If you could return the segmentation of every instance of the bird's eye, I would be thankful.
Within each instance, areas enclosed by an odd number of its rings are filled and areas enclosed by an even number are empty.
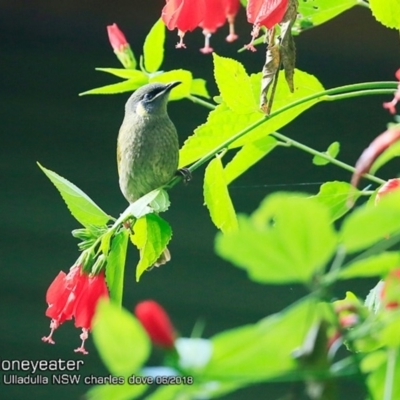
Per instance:
[[[146,93],[143,98],[143,99],[147,101],[151,101],[153,99],[154,95],[153,93]]]

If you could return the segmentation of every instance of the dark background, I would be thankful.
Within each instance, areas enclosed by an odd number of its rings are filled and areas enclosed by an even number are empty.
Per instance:
[[[48,333],[49,320],[44,316],[46,288],[60,270],[67,271],[78,256],[76,242],[69,232],[77,226],[55,189],[36,165],[36,160],[65,177],[80,187],[111,215],[118,216],[127,205],[118,188],[115,155],[116,138],[128,94],[78,97],[78,92],[115,82],[119,79],[94,71],[94,67],[120,67],[108,43],[105,26],[115,21],[125,33],[136,55],[140,54],[145,35],[159,16],[164,1],[43,1],[2,0],[0,4],[1,91],[0,96],[1,134],[0,159],[2,188],[0,213],[1,313],[0,359],[76,359],[73,348],[77,346],[79,332],[68,322],[56,331],[56,346],[44,345],[39,338]],[[170,248],[174,258],[168,265],[144,275],[139,284],[134,282],[134,270],[137,260],[137,253],[131,247],[128,257],[124,304],[130,310],[141,299],[153,298],[165,306],[182,335],[189,336],[196,321],[201,318],[206,322],[204,336],[208,337],[220,331],[256,321],[268,314],[279,311],[304,292],[296,286],[264,286],[249,281],[244,272],[228,264],[214,254],[213,242],[216,231],[202,202],[202,171],[198,171],[188,187],[178,186],[171,193],[172,206],[165,217],[173,226],[174,236]],[[296,38],[299,68],[316,75],[326,87],[366,81],[393,80],[395,70],[400,66],[398,33],[388,30],[375,21],[368,10],[357,7],[325,25],[306,32]],[[353,165],[362,150],[393,119],[380,105],[391,96],[376,96],[318,105],[283,129],[283,133],[323,151],[334,139],[342,143],[341,159]],[[319,189],[315,182],[338,179],[349,180],[349,174],[334,166],[314,167],[309,156],[294,149],[277,149],[233,185],[231,191],[237,211],[250,213],[268,193],[278,190],[304,190],[314,193]],[[176,33],[168,32],[164,69],[185,68],[192,70],[195,76],[207,79],[210,94],[217,94],[212,78],[211,57],[199,53],[202,37],[199,29],[186,37],[188,50],[175,51]],[[74,399],[83,394],[87,388],[70,386],[5,386],[1,383],[1,399]],[[212,43],[218,54],[239,58],[250,72],[258,72],[262,67],[264,52],[235,54],[238,46],[249,41],[251,28],[242,13],[239,18],[240,41],[228,47],[224,41],[227,27],[218,32]],[[185,100],[170,104],[170,115],[178,129],[182,143],[206,117],[208,111]],[[228,395],[226,399],[276,398],[285,391],[285,386],[260,385]],[[84,358],[83,374],[108,375],[89,339],[90,355]],[[374,280],[352,283],[351,289],[363,297],[373,285]],[[383,178],[395,177],[399,164],[394,161],[380,173]],[[357,388],[345,390],[341,398],[363,398]],[[160,354],[154,353],[152,364],[158,363]],[[344,296],[344,286],[338,289],[337,296]]]

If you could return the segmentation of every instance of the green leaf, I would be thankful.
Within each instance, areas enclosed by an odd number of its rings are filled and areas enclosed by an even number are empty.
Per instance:
[[[124,384],[104,384],[93,386],[86,394],[84,398],[88,400],[129,400],[138,398],[140,395],[148,389],[148,386],[143,384],[141,385],[135,385],[129,384],[126,379]]]
[[[248,170],[251,166],[255,164],[261,159],[275,148],[277,144],[277,140],[270,136],[266,136],[255,141],[244,145],[238,152],[234,157],[225,167],[225,175],[226,183],[229,184],[238,177]]]
[[[114,224],[112,228],[116,228],[117,227],[132,216],[137,219],[142,217],[147,214],[152,212],[152,209],[148,206],[156,199],[160,196],[163,189],[159,188],[152,191],[148,193],[129,205],[126,210],[122,213]]]
[[[330,145],[325,153],[326,154],[331,157],[335,159],[338,154],[340,149],[340,143],[336,141],[337,142],[334,142]],[[316,154],[313,158],[312,162],[316,165],[322,166],[330,163],[330,161]]]
[[[400,0],[370,0],[369,3],[373,16],[381,23],[387,27],[395,29],[400,30]]]
[[[357,5],[360,1],[356,0],[299,0],[299,8],[298,10],[299,16],[293,29],[294,33],[298,33],[305,29],[322,24],[334,18],[345,11]]]
[[[329,209],[331,216],[331,220],[332,222],[338,219],[342,216],[349,211],[349,207],[346,205],[351,195],[355,202],[360,195],[360,191],[355,188],[347,182],[333,181],[331,182],[327,182],[321,185],[320,189],[317,195],[310,197],[316,199],[322,204],[323,204]]]
[[[206,86],[206,82],[204,79],[196,78],[194,80],[193,78],[191,85],[190,94],[199,96],[207,98],[211,98],[207,90]]]
[[[299,194],[275,193],[265,199],[251,217],[239,216],[239,231],[224,235],[218,234],[216,241],[216,249],[218,254],[237,266],[246,270],[252,280],[264,283],[284,284],[296,282],[309,284],[317,272],[321,271],[332,256],[336,246],[336,235],[330,223],[330,217],[328,209],[314,199],[306,198]]]
[[[139,281],[140,277],[146,270],[148,268],[154,264],[165,249],[172,236],[172,231],[170,225],[162,218],[155,214],[146,214],[146,215],[137,220],[133,228],[135,234],[130,236],[133,243],[140,251],[140,259],[136,269],[136,280]]]
[[[179,100],[189,96],[190,94],[192,82],[193,81],[191,72],[183,69],[176,70],[172,70],[155,76],[150,79],[150,83],[155,82],[167,83],[180,80],[181,84],[172,89],[169,98],[170,101]]]
[[[217,334],[211,339],[213,344],[213,356],[203,372],[203,378],[209,380],[233,381],[239,384],[252,383],[273,379],[295,369],[297,364],[293,356],[293,351],[301,346],[310,328],[317,319],[319,319],[321,310],[314,299],[303,300],[279,313],[265,318],[253,325],[248,325]]]
[[[383,240],[392,234],[400,230],[400,193],[393,192],[382,198],[379,203],[375,206],[368,204],[361,206],[345,219],[341,231],[341,240],[346,248],[347,252],[355,252],[371,246],[379,241]]]
[[[279,77],[277,88],[274,100],[274,111],[270,117],[266,117],[262,112],[256,112],[245,114],[239,114],[233,111],[224,103],[218,105],[214,110],[209,113],[206,123],[196,128],[193,135],[186,140],[180,151],[180,168],[194,162],[243,130],[255,122],[265,120],[263,123],[229,145],[229,148],[241,147],[247,143],[250,143],[262,138],[286,125],[304,111],[323,99],[323,95],[321,98],[312,100],[282,112],[278,113],[279,109],[310,95],[323,91],[323,87],[315,77],[299,70],[295,70],[295,92],[291,93],[282,73]],[[258,98],[261,84],[261,74],[251,75],[250,79],[252,87],[253,99]],[[278,115],[273,115],[275,111]]]
[[[351,263],[347,266],[342,269],[339,276],[340,279],[350,279],[354,278],[363,277],[384,276],[392,269],[400,265],[400,254],[394,251],[390,252],[388,251]]]
[[[129,91],[133,91],[144,85],[148,83],[147,78],[139,79],[133,78],[135,79],[130,79],[114,84],[108,85],[101,87],[93,89],[80,93],[79,96],[90,94],[112,94],[125,92]]]
[[[163,61],[164,57],[165,26],[160,18],[153,26],[148,34],[145,39],[143,50],[144,54],[144,65],[147,72],[152,73],[158,71]]]
[[[374,162],[371,167],[370,172],[370,173],[374,174],[385,164],[392,159],[396,157],[400,157],[400,142],[396,142],[392,144],[374,161]]]
[[[37,163],[40,168],[55,186],[61,195],[71,213],[83,226],[87,227],[90,225],[104,225],[112,218],[104,212],[100,207],[95,204],[93,200],[88,197],[82,190],[67,180],[56,173],[44,167],[39,163]]]
[[[385,351],[381,350],[378,350],[365,355],[363,359],[361,361],[361,368],[364,373],[367,373],[372,372],[375,370],[386,361],[386,356]]]
[[[233,59],[218,56],[216,53],[213,53],[214,69],[214,75],[219,91],[225,102],[231,110],[239,114],[245,114],[257,112],[259,108],[253,97],[251,87],[250,79],[241,63]]]
[[[119,68],[95,68],[96,71],[100,71],[108,73],[121,78],[128,79],[137,80],[138,82],[142,82],[146,83],[148,79],[146,75],[141,71],[133,69]]]
[[[212,221],[221,231],[225,233],[235,231],[237,228],[237,222],[236,215],[228,190],[225,176],[221,160],[219,157],[215,157],[208,165],[205,172],[204,185],[204,197],[206,206],[209,210]]]
[[[131,313],[108,301],[100,301],[97,307],[94,321],[93,332],[93,338],[97,349],[101,358],[109,371],[115,376],[127,377],[140,369],[149,356],[151,347],[149,338],[143,327]]]
[[[122,303],[123,289],[124,272],[129,234],[127,230],[122,230],[113,237],[111,244],[111,249],[107,258],[106,275],[107,283],[110,293],[111,300],[121,307]]]
[[[158,194],[157,196],[149,205],[153,211],[157,213],[164,212],[168,210],[170,206],[170,202],[168,193],[165,189],[160,189]]]

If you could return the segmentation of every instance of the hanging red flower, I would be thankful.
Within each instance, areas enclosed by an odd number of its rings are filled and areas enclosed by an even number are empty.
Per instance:
[[[97,275],[88,275],[82,271],[81,265],[76,265],[71,268],[67,275],[62,270],[53,281],[49,287],[46,294],[46,300],[48,307],[45,314],[52,319],[50,325],[51,331],[49,335],[42,338],[42,341],[54,344],[53,336],[54,332],[65,320],[69,320],[75,317],[75,326],[82,328],[82,333],[80,336],[83,344],[74,351],[87,354],[84,343],[88,336],[97,303],[101,297],[108,298],[108,292],[105,280],[104,271],[102,271]]]
[[[252,37],[251,43],[247,45],[247,49],[254,51],[253,41],[258,37],[260,28],[263,26],[269,29],[273,28],[277,24],[281,22],[284,15],[287,9],[289,0],[249,0],[246,9],[248,22],[253,24]]]
[[[204,47],[199,50],[205,54],[213,52],[213,48],[211,47],[209,42],[212,33],[213,33],[220,27],[225,23],[226,19],[225,6],[222,1],[214,0],[204,0],[205,4],[205,11],[204,16],[202,20],[199,25],[203,29],[203,33],[205,37],[205,43]]]
[[[171,30],[178,29],[178,36],[181,38],[175,48],[184,48],[186,47],[182,40],[186,31],[191,31],[197,27],[204,18],[205,8],[205,4],[204,0],[167,0],[162,12],[161,18],[168,29]]]
[[[238,37],[238,36],[235,32],[234,21],[235,23],[235,18],[240,8],[240,1],[238,0],[223,0],[224,2],[225,9],[225,13],[229,26],[229,34],[226,38],[226,41],[231,42],[235,41]]]
[[[288,5],[288,0],[249,0],[246,9],[248,22],[259,26],[263,26],[270,29],[281,21],[284,15]]]

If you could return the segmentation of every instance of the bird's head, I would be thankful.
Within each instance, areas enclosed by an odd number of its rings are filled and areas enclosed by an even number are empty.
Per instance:
[[[166,113],[169,93],[175,87],[182,82],[177,81],[165,84],[163,83],[151,83],[141,87],[134,92],[128,100],[125,107],[126,113],[131,113],[132,112],[140,116],[144,116],[153,114],[161,114]]]

